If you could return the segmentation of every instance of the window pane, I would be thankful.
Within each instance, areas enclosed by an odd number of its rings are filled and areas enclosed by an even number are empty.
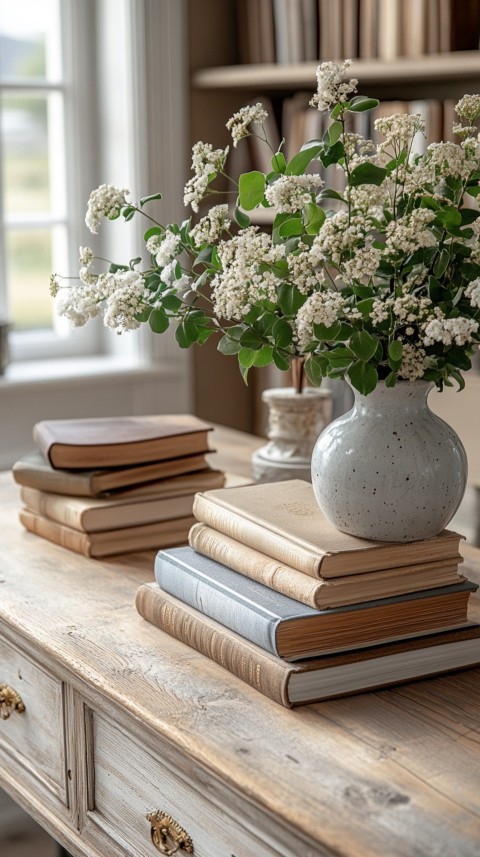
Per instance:
[[[0,0],[0,80],[17,79],[26,80],[52,78],[58,77],[58,56],[59,30],[59,0]]]
[[[7,219],[12,215],[40,212],[48,212],[50,207],[47,102],[46,96],[31,94],[13,93],[3,96],[1,103],[2,130],[4,204],[4,213]]]
[[[7,284],[10,317],[16,330],[43,329],[52,327],[52,300],[49,290],[49,278],[53,269],[52,258],[53,230],[47,229],[18,230],[14,229],[6,232]]]

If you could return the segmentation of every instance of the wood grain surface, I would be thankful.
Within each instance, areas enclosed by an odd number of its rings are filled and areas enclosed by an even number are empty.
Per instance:
[[[276,823],[298,841],[297,851],[287,837],[280,854],[292,857],[327,855],[338,857],[479,857],[480,841],[480,668],[289,711],[256,692],[203,656],[141,620],[132,606],[138,584],[153,580],[153,553],[132,555],[110,562],[89,560],[23,531],[18,522],[19,495],[9,473],[0,476],[0,626],[9,640],[20,640],[74,688],[94,694],[100,705],[121,709],[154,748],[156,738],[221,782],[249,804],[259,827],[274,829]],[[229,433],[212,440],[231,463],[237,455],[248,473],[248,456],[258,439],[243,443],[232,432],[233,448],[228,450]],[[464,573],[480,583],[480,550],[464,545]],[[472,597],[472,615],[480,619],[480,597]]]

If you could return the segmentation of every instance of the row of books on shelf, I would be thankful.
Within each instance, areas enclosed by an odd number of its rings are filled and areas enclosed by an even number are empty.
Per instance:
[[[310,483],[292,479],[283,483],[251,485],[198,492],[192,509],[196,521],[189,533],[189,545],[159,550],[155,560],[155,582],[143,583],[136,593],[136,609],[144,619],[202,653],[263,694],[288,707],[434,675],[480,663],[480,625],[468,618],[469,598],[478,587],[460,574],[459,534],[446,530],[433,539],[412,543],[377,543],[341,533],[328,523],[317,506]]]
[[[189,414],[92,419],[42,421],[34,427],[35,451],[25,455],[13,465],[13,477],[20,486],[21,502],[20,521],[27,530],[79,553],[95,558],[183,543],[194,520],[191,514],[195,492],[223,486],[225,479],[223,472],[210,466],[207,461],[209,425]]]
[[[274,63],[287,64],[308,61],[353,58],[393,60],[398,57],[420,57],[426,54],[478,49],[480,29],[480,6],[476,0],[236,0],[240,39],[240,60],[245,63]]]

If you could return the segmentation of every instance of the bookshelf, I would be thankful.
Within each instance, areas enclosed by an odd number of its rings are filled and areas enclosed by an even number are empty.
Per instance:
[[[243,105],[262,96],[271,100],[278,121],[281,116],[283,100],[298,93],[313,94],[316,87],[315,71],[319,61],[292,63],[243,63],[240,44],[242,20],[237,8],[245,10],[245,2],[235,3],[222,0],[188,0],[188,17],[190,76],[190,135],[192,143],[199,139],[211,142],[215,146],[225,146],[231,142],[224,122]],[[385,100],[457,99],[467,92],[480,92],[480,50],[460,50],[454,52],[430,53],[420,56],[401,56],[391,59],[355,59],[348,75],[359,79],[358,92]],[[194,371],[197,412],[203,417],[248,431],[263,434],[265,415],[259,404],[261,390],[268,386],[277,386],[285,381],[276,370],[256,370],[251,376],[249,388],[245,388],[234,359],[229,360],[217,354],[215,343],[211,341],[195,352]]]

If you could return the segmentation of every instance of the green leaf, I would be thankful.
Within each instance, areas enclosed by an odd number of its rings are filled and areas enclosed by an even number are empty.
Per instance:
[[[132,206],[127,206],[127,207],[123,209],[123,215],[124,219],[128,222],[129,221],[134,217],[136,209]],[[117,213],[117,215],[113,217],[109,216],[109,219],[117,219],[118,215]]]
[[[145,232],[143,238],[146,243],[149,239],[151,237],[162,234],[162,230],[157,226],[152,226]]]
[[[234,210],[234,218],[239,227],[243,229],[249,226],[251,222],[249,218],[237,205]]]
[[[279,228],[278,233],[281,238],[284,238],[290,236],[300,236],[303,232],[303,223],[301,217],[291,217],[283,223]]]
[[[250,172],[241,174],[239,178],[239,199],[241,207],[247,211],[252,210],[264,200],[265,188],[265,175],[259,171],[254,170]]]
[[[362,300],[357,303],[356,307],[362,315],[363,317],[367,317],[371,312],[373,307],[374,299],[372,298],[367,298]]]
[[[462,375],[458,372],[456,370],[451,370],[450,375],[457,381],[458,385],[458,392],[462,391],[465,387],[465,382]]]
[[[283,152],[278,151],[272,158],[271,163],[272,168],[275,172],[283,174],[286,168],[286,160]]]
[[[173,294],[170,294],[165,296],[162,300],[162,305],[164,309],[169,311],[175,313],[182,307],[182,300]]]
[[[462,225],[472,224],[480,216],[480,212],[474,209],[465,208],[460,209],[460,213],[462,220]]]
[[[394,340],[389,343],[388,350],[389,357],[395,362],[402,360],[403,350],[403,345],[401,341],[397,340]]]
[[[305,230],[307,234],[316,235],[318,234],[322,225],[326,218],[324,210],[314,203],[308,203],[304,208],[304,216]]]
[[[283,318],[279,318],[274,323],[271,331],[276,345],[279,348],[286,348],[291,344],[293,337],[293,333],[291,325]]]
[[[250,329],[246,329],[242,334],[240,338],[240,342],[243,347],[255,350],[262,348],[263,344],[264,344],[260,336],[254,331]]]
[[[300,308],[305,302],[307,298],[306,295],[302,294],[296,286],[286,283],[282,283],[278,289],[278,304],[281,311],[284,315],[289,316],[295,315]]]
[[[471,196],[473,197],[477,197],[480,193],[480,185],[476,185],[468,186],[466,189],[466,193]]]
[[[275,348],[273,350],[273,360],[277,368],[282,371],[287,371],[290,367],[290,361],[282,352]]]
[[[175,332],[175,338],[180,348],[189,348],[197,339],[197,328],[195,324],[190,323],[187,321],[182,321],[178,326]]]
[[[441,250],[434,264],[433,271],[434,276],[438,279],[442,277],[446,270],[448,266],[450,255],[449,249],[445,247],[441,249]]]
[[[327,148],[322,151],[320,156],[323,166],[326,167],[332,164],[336,164],[344,157],[345,153],[344,147],[342,142],[339,139],[334,145]]]
[[[248,348],[242,348],[238,354],[238,358],[240,366],[247,369],[254,365],[255,355],[256,357],[256,351]]]
[[[273,362],[273,350],[272,346],[266,345],[258,351],[255,354],[253,365],[256,367],[265,367]]]
[[[350,339],[349,344],[352,350],[359,359],[361,361],[367,363],[373,356],[377,349],[378,341],[363,329],[362,331],[356,331]]]
[[[455,228],[460,226],[462,222],[462,217],[459,211],[455,207],[451,206],[437,211],[434,223],[448,229],[451,227]]]
[[[378,381],[378,374],[376,369],[369,363],[358,361],[352,365],[348,371],[348,376],[354,388],[358,390],[363,395],[367,395],[375,389]]]
[[[324,376],[325,376],[327,367],[325,359],[318,355],[311,355],[305,362],[304,367],[308,380],[315,386],[319,386]]]
[[[135,314],[135,320],[139,322],[139,323],[143,323],[147,322],[152,311],[152,307],[146,307],[140,312]]]
[[[333,325],[329,326],[322,324],[313,324],[315,336],[319,341],[334,341],[339,333],[341,332],[341,323],[337,320]]]
[[[147,196],[140,199],[140,206],[142,207],[147,203],[154,200],[159,200],[163,197],[161,193],[156,193]]]
[[[169,328],[169,320],[166,314],[163,309],[159,308],[154,308],[150,314],[148,319],[150,327],[154,333],[162,333]]]
[[[328,128],[328,136],[330,145],[334,145],[339,139],[342,134],[343,128],[343,124],[339,121],[334,121]]]
[[[326,188],[319,193],[317,199],[321,200],[326,199],[334,199],[344,201],[343,196],[338,192],[332,189]]]
[[[114,263],[109,264],[109,273],[116,273],[120,271],[127,271],[129,270],[128,266]]]
[[[304,173],[311,161],[318,157],[323,148],[323,143],[318,144],[318,143],[302,150],[292,157],[286,166],[286,175],[300,175]]]
[[[351,171],[350,178],[350,186],[355,187],[364,184],[371,184],[380,186],[388,173],[385,169],[374,164],[365,162],[360,164]]]
[[[397,376],[395,372],[390,372],[385,379],[385,386],[391,388],[395,386],[397,382]]]
[[[448,364],[456,368],[467,372],[473,366],[469,356],[458,346],[453,346],[448,352],[446,356],[447,358]]]
[[[241,351],[241,346],[238,341],[233,339],[226,333],[219,341],[217,346],[217,350],[221,353],[225,355],[232,355],[237,354]]]
[[[359,95],[351,99],[348,109],[349,112],[362,112],[370,110],[376,108],[380,103],[377,99]]]
[[[129,266],[131,270],[133,270],[135,266],[139,264],[142,260],[142,258],[140,257],[134,257],[136,258],[131,259],[129,263]]]

